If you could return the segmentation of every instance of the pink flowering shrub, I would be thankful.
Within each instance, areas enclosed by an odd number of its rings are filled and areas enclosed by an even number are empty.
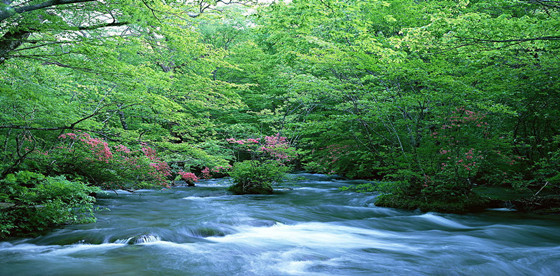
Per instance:
[[[58,174],[63,174],[71,176],[77,179],[86,180],[91,183],[109,189],[127,189],[155,185],[168,186],[168,178],[171,174],[171,170],[167,163],[159,158],[156,151],[145,144],[140,144],[140,150],[132,150],[123,144],[111,145],[102,139],[94,137],[87,133],[82,132],[70,133],[59,135],[59,143],[53,149],[44,152],[38,151],[36,153],[38,166],[44,166],[43,170]]]
[[[210,169],[209,167],[205,167],[201,172],[202,174],[202,178],[207,179],[208,179],[212,178],[212,174],[210,173]]]
[[[197,182],[198,180],[198,178],[194,173],[188,172],[179,171],[178,173],[181,177],[184,180],[188,182]]]
[[[295,148],[291,146],[286,137],[283,137],[278,134],[274,136],[266,136],[262,138],[251,138],[238,140],[233,138],[230,138],[226,140],[230,143],[237,152],[238,159],[265,160],[272,160],[284,165],[294,160],[297,155]],[[239,158],[243,154],[250,157],[248,158]]]
[[[424,194],[444,194],[449,197],[458,194],[469,194],[474,184],[479,184],[489,181],[493,183],[504,181],[515,163],[524,157],[515,157],[510,153],[505,153],[510,146],[504,137],[493,133],[486,114],[459,107],[452,111],[450,115],[444,118],[438,128],[432,131],[421,149],[426,151],[433,150],[432,154],[425,154],[427,160],[420,162],[423,166],[423,175],[419,177]]]
[[[327,146],[314,149],[307,155],[305,168],[307,170],[319,173],[332,174],[342,173],[351,176],[359,172],[348,172],[348,166],[354,162],[353,150],[351,146],[338,144],[332,144]]]
[[[383,179],[391,181],[378,185],[378,189],[384,192],[376,201],[377,206],[408,208],[419,208],[424,211],[464,212],[485,206],[486,199],[473,192],[475,185],[484,184],[486,175],[495,175],[503,169],[503,163],[496,153],[501,150],[506,151],[509,146],[505,139],[499,139],[500,135],[493,130],[491,115],[461,107],[451,109],[446,116],[436,117],[415,136],[415,144],[410,148],[406,148],[400,153],[388,156],[395,159],[395,169]]]
[[[227,139],[237,153],[237,159],[241,162],[236,162],[231,170],[230,175],[234,183],[229,189],[236,194],[268,194],[273,192],[272,185],[281,181],[290,167],[286,166],[297,157],[295,149],[291,146],[286,137],[283,137],[278,134],[274,136],[266,136],[262,138],[251,138],[238,140],[233,138]]]
[[[72,133],[67,133],[59,136],[60,139],[66,139],[70,140],[72,145],[76,142],[78,142],[78,145],[81,144],[93,154],[95,159],[109,164],[109,160],[112,159],[113,155],[108,145],[108,143],[97,138],[93,138],[87,133],[80,133],[79,135]]]
[[[232,167],[231,165],[226,165],[228,166],[216,166],[211,169],[209,167],[205,167],[201,172],[202,174],[202,178],[207,179],[209,179],[215,177],[223,177],[229,174],[229,170],[230,171]]]

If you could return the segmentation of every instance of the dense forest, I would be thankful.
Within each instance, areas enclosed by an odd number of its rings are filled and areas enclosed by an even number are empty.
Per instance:
[[[268,193],[287,171],[298,170],[371,180],[370,184],[347,188],[361,192],[381,191],[376,205],[427,211],[468,212],[511,200],[520,209],[558,212],[560,188],[560,2],[547,0],[493,0],[437,1],[391,0],[243,1],[83,0],[3,0],[0,7],[0,238],[44,230],[56,225],[94,221],[94,194],[102,190],[168,187],[180,179],[191,185],[200,178],[231,176],[238,185],[231,190],[236,193]]]

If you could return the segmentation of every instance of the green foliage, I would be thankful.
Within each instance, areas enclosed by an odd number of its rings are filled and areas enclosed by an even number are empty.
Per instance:
[[[154,149],[146,145],[137,145],[140,149],[132,150],[121,144],[116,145],[107,143],[103,139],[95,138],[84,132],[66,133],[59,136],[58,143],[54,145],[52,149],[48,151],[35,150],[30,153],[27,159],[22,165],[30,169],[47,173],[51,175],[65,175],[73,179],[85,181],[106,189],[130,189],[150,187],[157,185],[167,186],[169,183],[168,178],[171,174],[168,164],[160,159]]]
[[[231,172],[229,172],[234,184],[228,189],[236,194],[271,194],[273,191],[273,185],[279,182],[284,178],[286,173],[289,169],[289,167],[282,165],[278,162],[270,161],[246,160],[246,161],[235,163]]]
[[[463,213],[479,211],[484,210],[488,203],[488,200],[474,194],[469,197],[457,197],[454,201],[440,200],[436,199],[429,201],[416,197],[405,197],[392,194],[382,194],[377,199],[375,203],[378,206],[414,210],[418,209],[424,212],[428,212],[432,211],[436,212]]]
[[[168,142],[158,143],[157,146],[163,150],[159,153],[162,158],[167,161],[174,170],[184,170],[186,171],[199,170],[205,167],[210,167],[210,168],[222,166],[223,167],[228,166],[230,161],[233,157],[231,152],[232,151],[215,141],[210,140],[205,142],[196,144],[186,143],[170,143]]]
[[[2,211],[0,215],[0,239],[12,236],[28,235],[47,230],[60,225],[72,223],[85,223],[94,221],[93,206],[95,199],[92,194],[100,192],[100,188],[89,186],[80,182],[67,180],[63,177],[46,177],[41,174],[34,173],[27,171],[21,171],[14,174],[8,174],[4,179],[0,180],[0,198]]]
[[[560,136],[556,135],[551,140],[551,144],[557,148],[555,150],[548,152],[547,156],[543,157],[538,162],[537,161],[532,169],[534,172],[534,179],[529,184],[536,189],[542,187],[541,193],[548,194],[560,194]]]
[[[222,60],[226,52],[218,46],[209,45],[195,27],[202,18],[186,19],[176,15],[197,11],[207,2],[187,3],[170,3],[154,1],[140,5],[131,1],[110,1],[101,5],[95,1],[86,3],[70,1],[66,4],[49,7],[54,12],[22,13],[19,17],[0,18],[0,23],[7,28],[0,28],[0,103],[0,138],[3,143],[1,175],[21,169],[36,169],[47,173],[77,175],[94,183],[111,188],[131,186],[126,182],[147,183],[154,182],[154,177],[144,177],[152,171],[149,165],[154,160],[148,160],[139,153],[141,142],[155,146],[169,162],[187,161],[186,166],[200,167],[226,165],[231,157],[226,150],[217,149],[213,139],[222,123],[217,120],[242,105],[237,92],[246,88],[243,84],[233,84],[216,79],[213,73],[218,68],[232,67]],[[67,156],[59,152],[52,168],[51,159],[36,155],[37,151],[55,154],[59,135],[65,131],[72,132],[85,131],[105,141],[109,141],[137,150],[128,158],[137,159],[142,169],[135,171],[135,163],[127,168],[124,158],[114,158],[108,163],[87,161],[87,152],[79,149]],[[46,18],[44,24],[36,24],[37,13]],[[21,30],[27,31],[23,37],[11,37]],[[104,15],[114,20],[110,23],[98,19]],[[178,144],[193,150],[175,149]],[[164,178],[156,177],[155,182],[163,182]]]
[[[268,93],[284,100],[272,112],[282,114],[281,124],[287,134],[299,137],[298,145],[307,154],[303,158],[305,168],[313,171],[382,179],[391,183],[385,185],[386,198],[403,204],[409,201],[426,209],[432,204],[442,211],[448,202],[453,210],[468,209],[469,201],[478,202],[472,191],[473,185],[492,185],[522,189],[535,178],[536,168],[542,168],[542,175],[532,188],[538,189],[546,179],[555,180],[553,153],[557,149],[549,141],[558,131],[558,96],[553,94],[558,78],[554,71],[558,64],[557,56],[560,44],[549,26],[558,26],[558,7],[549,9],[535,4],[521,2],[513,5],[507,1],[460,2],[444,1],[419,2],[405,0],[388,2],[355,1],[351,3],[338,1],[276,3],[264,9],[267,15],[258,19],[257,42],[262,51],[259,57],[279,82],[277,86],[285,90]]]
[[[378,191],[379,189],[376,184],[372,183],[363,183],[365,184],[360,184],[348,186],[344,186],[339,189],[342,191],[352,191],[362,193],[366,193]]]
[[[475,184],[525,190],[558,193],[558,136],[560,132],[559,61],[560,40],[554,31],[560,26],[558,5],[529,1],[490,0],[486,1],[337,1],[277,1],[259,6],[223,5],[214,13],[210,7],[217,1],[148,1],[141,5],[129,0],[58,5],[17,16],[0,11],[0,106],[1,175],[23,169],[31,169],[55,175],[63,173],[98,184],[111,183],[109,187],[135,182],[162,182],[168,178],[163,161],[171,164],[170,172],[189,171],[211,175],[211,168],[226,167],[234,160],[258,159],[258,167],[267,166],[270,152],[310,171],[381,180],[389,184],[376,185],[386,193],[379,202],[394,202],[407,207],[437,205],[467,206]],[[137,151],[106,160],[89,157],[93,149],[66,144],[73,152],[64,152],[57,137],[68,129],[86,131],[108,143],[120,144]],[[232,137],[263,137],[263,133],[279,133],[289,141],[289,147],[258,151],[244,140],[222,141]],[[156,160],[140,152],[140,143],[151,145],[160,152]],[[141,165],[138,170],[126,167],[131,159]]]

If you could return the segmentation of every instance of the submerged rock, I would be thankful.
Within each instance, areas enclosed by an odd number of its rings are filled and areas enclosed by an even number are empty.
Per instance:
[[[271,185],[267,184],[250,184],[248,185],[236,184],[229,187],[229,190],[235,194],[272,194],[274,191]]]
[[[172,186],[183,186],[194,187],[195,185],[195,183],[191,180],[187,181],[181,180],[175,180],[177,181],[173,181]]]

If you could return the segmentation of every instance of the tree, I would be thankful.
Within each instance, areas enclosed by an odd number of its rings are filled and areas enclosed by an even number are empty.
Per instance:
[[[551,94],[557,82],[553,72],[557,65],[554,57],[558,49],[557,39],[552,27],[557,25],[556,10],[533,2],[485,1],[465,2],[431,1],[420,3],[406,0],[397,2],[336,1],[276,3],[266,8],[267,17],[259,19],[258,40],[262,51],[270,56],[265,63],[281,88],[275,96],[284,103],[274,107],[274,113],[285,113],[283,124],[311,154],[308,168],[354,176],[383,178],[398,182],[391,191],[393,197],[402,196],[399,205],[416,208],[420,202],[428,202],[424,207],[444,208],[455,200],[465,205],[449,208],[459,210],[470,204],[473,184],[502,185],[519,188],[531,178],[531,164],[540,159],[526,157],[546,146],[536,141],[551,140],[558,125],[548,121],[557,117],[554,112],[558,97]],[[446,138],[462,143],[461,154],[470,154],[471,148],[484,153],[485,161],[478,163],[476,172],[467,170],[461,163],[454,167],[465,172],[442,173],[442,163],[439,157],[442,146],[441,128],[451,124],[450,120],[474,120],[455,117],[459,109],[465,117],[482,118],[491,132],[481,135],[477,122],[471,129],[471,121],[465,121],[463,126],[445,134]],[[504,175],[516,170],[525,173],[502,179]],[[441,204],[436,202],[443,194],[450,196]],[[519,134],[530,129],[538,135]],[[536,112],[535,105],[544,108],[545,112]],[[523,141],[533,140],[535,147]],[[543,102],[537,94],[548,99]],[[447,186],[436,183],[454,183]],[[512,158],[518,160],[511,166]]]
[[[170,3],[155,1],[111,1],[104,3],[97,1],[46,1],[41,4],[11,1],[5,10],[15,10],[15,14],[5,15],[3,26],[4,46],[2,79],[4,118],[0,127],[6,150],[3,156],[8,171],[16,169],[35,147],[48,148],[64,129],[79,129],[96,134],[105,139],[134,144],[142,141],[168,148],[170,143],[185,143],[183,152],[201,152],[190,150],[193,143],[208,142],[215,124],[210,121],[210,109],[216,112],[235,108],[239,103],[235,92],[242,87],[213,79],[210,74],[218,67],[228,67],[221,59],[224,51],[204,44],[193,29],[192,14],[182,17],[183,12],[205,5],[200,11],[210,11],[207,5],[222,2]],[[11,35],[24,31],[27,38],[17,40]],[[31,137],[32,147],[26,146],[24,137]],[[21,98],[29,98],[31,102],[22,102]],[[178,154],[176,147],[170,154]]]

